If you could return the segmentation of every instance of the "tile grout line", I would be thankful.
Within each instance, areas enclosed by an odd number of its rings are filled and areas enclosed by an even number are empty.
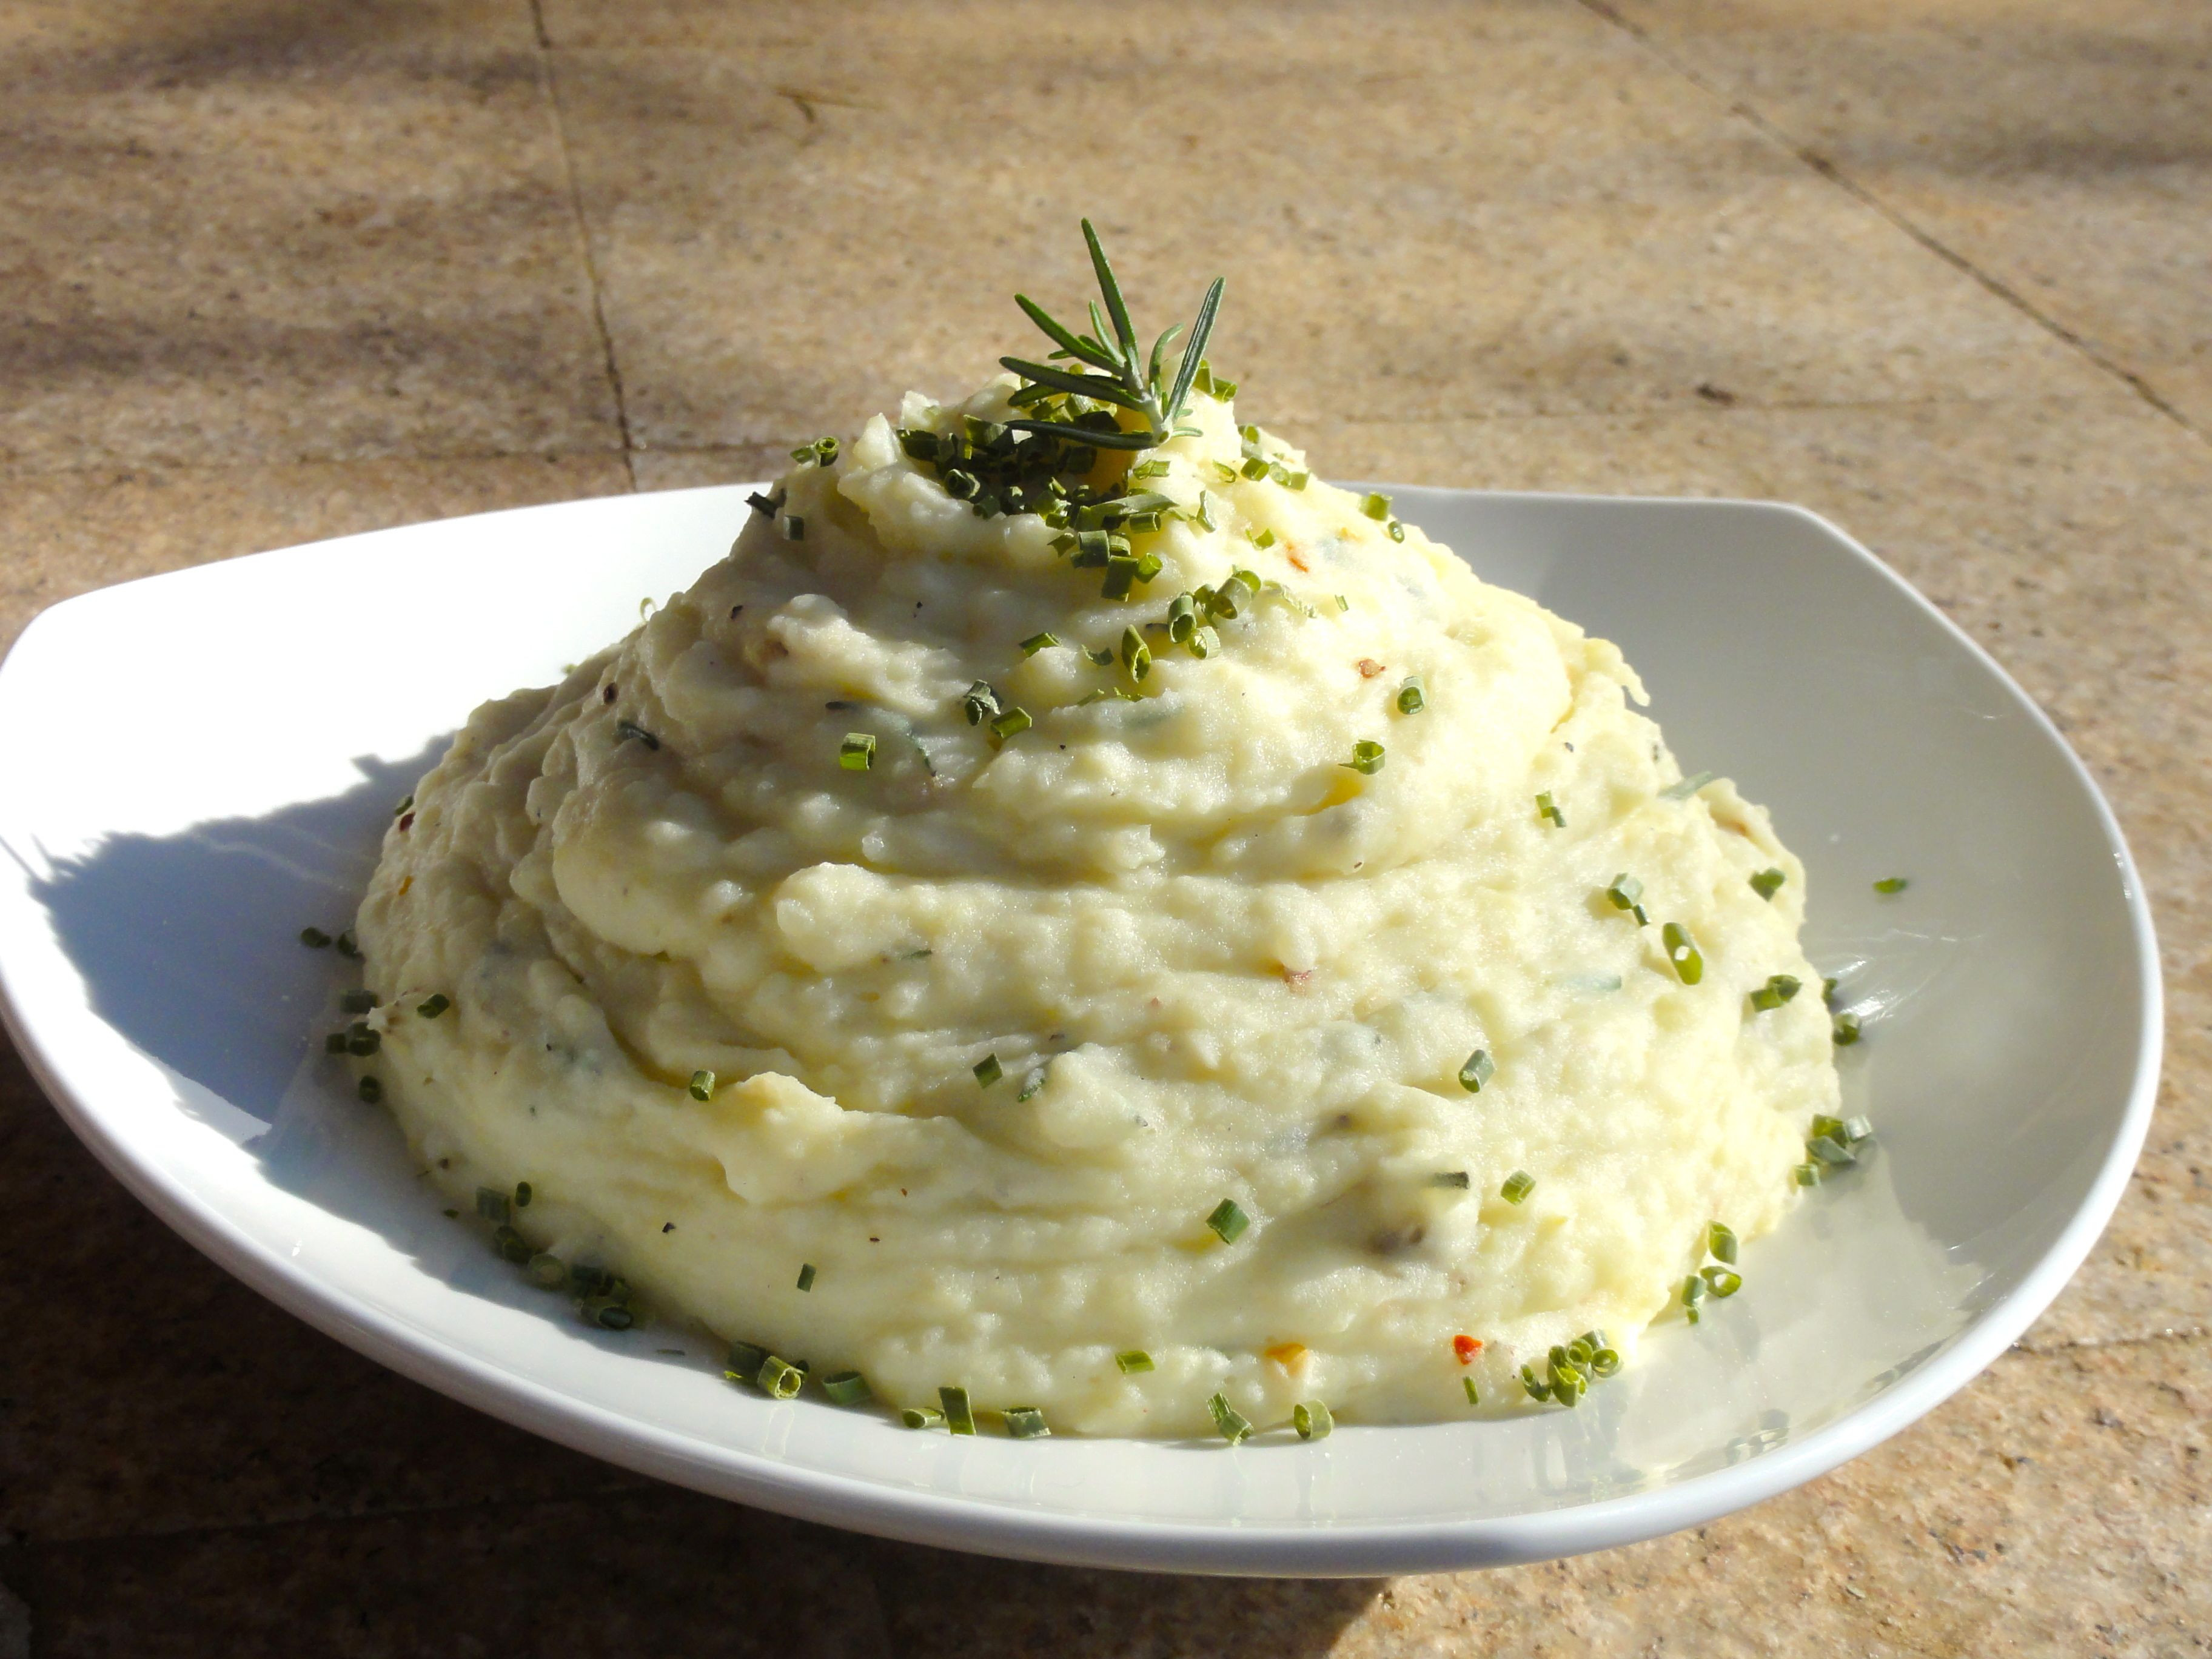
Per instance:
[[[1743,99],[1732,96],[1662,45],[1647,30],[1617,10],[1610,0],[1572,0],[1574,3],[1629,35],[1661,63],[1725,106],[1804,165],[1877,214],[1903,234],[2130,389],[2138,398],[2202,443],[2212,441],[2176,408],[2159,395],[2141,375],[2112,360],[2080,334],[2057,321],[2001,279],[1984,270],[1843,171],[1836,163],[1797,139]]]
[[[581,199],[580,181],[566,131],[551,54],[551,40],[544,21],[542,0],[528,0],[539,79],[561,159],[575,234],[590,293],[592,314],[616,408],[623,465],[632,493],[636,493],[635,448],[627,408],[626,395],[605,312],[603,292]]]

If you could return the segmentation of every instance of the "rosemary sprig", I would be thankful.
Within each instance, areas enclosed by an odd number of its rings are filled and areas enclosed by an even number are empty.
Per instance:
[[[1073,434],[1066,421],[1022,419],[1005,423],[1012,429],[1099,447],[1139,450],[1158,447],[1172,434],[1200,367],[1225,288],[1225,279],[1218,276],[1206,292],[1171,383],[1163,383],[1167,351],[1180,325],[1164,331],[1145,358],[1121,289],[1093,225],[1086,218],[1081,224],[1105,307],[1103,314],[1096,302],[1089,307],[1093,333],[1078,335],[1025,295],[1016,295],[1017,304],[1054,344],[1054,356],[1070,359],[1097,372],[1074,373],[1010,356],[1000,363],[1030,383],[1068,395],[1111,404],[1145,416],[1148,427],[1139,432],[1109,431],[1095,423]],[[1026,386],[1016,401],[1030,401]]]

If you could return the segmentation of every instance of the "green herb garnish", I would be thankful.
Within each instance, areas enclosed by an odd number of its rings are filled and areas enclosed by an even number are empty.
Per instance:
[[[1695,985],[1701,981],[1704,965],[1702,957],[1686,929],[1680,923],[1668,922],[1662,929],[1662,942],[1667,957],[1684,985]]]
[[[1875,892],[1885,896],[1893,895],[1905,890],[1910,884],[1907,878],[1894,876],[1876,881],[1872,884]]]
[[[442,994],[434,994],[416,1006],[416,1012],[420,1018],[435,1018],[441,1016],[452,1006],[450,1000]]]
[[[861,732],[848,732],[842,739],[839,750],[839,764],[841,769],[851,771],[865,772],[871,770],[878,741],[873,735]]]
[[[1249,1218],[1232,1199],[1224,1198],[1206,1218],[1206,1224],[1226,1243],[1232,1243],[1246,1231],[1249,1224]]]
[[[1425,706],[1425,689],[1419,676],[1410,677],[1403,683],[1396,699],[1396,706],[1401,714],[1409,715],[1420,712]],[[1340,607],[1343,607],[1343,599],[1339,596]]]
[[[1325,1403],[1317,1400],[1294,1405],[1292,1413],[1293,1427],[1301,1439],[1309,1441],[1328,1437],[1334,1427],[1333,1415]]]
[[[796,1289],[802,1292],[810,1292],[817,1278],[817,1268],[813,1263],[803,1263],[796,1279]]]
[[[824,1376],[821,1382],[824,1395],[834,1404],[847,1406],[863,1403],[871,1398],[871,1390],[863,1375],[856,1370],[847,1370]]]
[[[1479,1048],[1473,1052],[1458,1073],[1458,1079],[1462,1088],[1471,1093],[1479,1093],[1494,1074],[1494,1064],[1486,1050]]]
[[[1524,1201],[1532,1191],[1535,1184],[1534,1178],[1524,1170],[1516,1170],[1503,1183],[1499,1194],[1508,1202],[1517,1206]]]
[[[979,1087],[988,1089],[1000,1080],[1003,1075],[1001,1066],[994,1052],[988,1054],[972,1068]]]
[[[1778,867],[1771,867],[1754,874],[1749,878],[1749,884],[1762,899],[1771,901],[1778,890],[1784,884],[1786,878],[1784,872]]]
[[[1362,740],[1354,744],[1352,759],[1339,764],[1364,775],[1373,775],[1382,770],[1385,762],[1385,750],[1382,744],[1370,740]]]
[[[1217,1392],[1209,1398],[1207,1405],[1218,1430],[1232,1446],[1239,1443],[1252,1432],[1252,1424],[1231,1406],[1223,1393]]]
[[[1120,1371],[1126,1375],[1150,1372],[1155,1369],[1154,1362],[1150,1353],[1142,1350],[1129,1350],[1116,1353],[1115,1363]]]
[[[716,1075],[712,1070],[702,1068],[693,1073],[688,1082],[687,1091],[693,1099],[702,1102],[710,1101],[716,1087]]]
[[[968,1390],[963,1387],[945,1386],[939,1389],[945,1422],[951,1433],[962,1435],[974,1435],[976,1431]]]
[[[325,949],[332,944],[331,935],[315,927],[311,926],[301,928],[298,938],[303,945],[313,949]]]

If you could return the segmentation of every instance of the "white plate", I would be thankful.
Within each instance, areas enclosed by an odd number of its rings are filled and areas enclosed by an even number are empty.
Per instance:
[[[587,1331],[525,1287],[418,1182],[381,1115],[349,1100],[316,1051],[343,963],[296,943],[299,928],[349,918],[388,812],[479,700],[555,678],[721,554],[744,513],[740,487],[607,499],[423,525],[246,558],[92,592],[40,617],[0,668],[0,993],[16,1041],[72,1127],[138,1196],[200,1249],[293,1312],[400,1371],[519,1425],[638,1470],[795,1516],[962,1549],[1123,1567],[1288,1574],[1364,1574],[1454,1568],[1588,1551],[1704,1522],[1812,1478],[1900,1429],[1968,1381],[2051,1301],[2108,1218],[2141,1146],[2154,1091],[2160,1017],[2151,924],[2120,835],[2092,782],[2046,720],[1988,659],[1871,556],[1812,514],[1779,505],[1397,491],[1398,507],[1475,565],[1624,647],[1685,765],[1735,777],[1809,866],[1809,955],[1842,979],[1869,1035],[1843,1058],[1848,1101],[1880,1128],[1871,1167],[1814,1193],[1784,1231],[1746,1249],[1746,1289],[1692,1329],[1676,1322],[1578,1410],[1420,1428],[1345,1428],[1314,1447],[1277,1431],[1243,1445],[951,1438],[807,1400],[779,1404],[723,1383],[703,1341]],[[1869,884],[1896,872],[1912,884],[1885,899]]]

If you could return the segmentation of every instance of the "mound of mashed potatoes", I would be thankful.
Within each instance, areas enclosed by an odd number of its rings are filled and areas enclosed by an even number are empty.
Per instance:
[[[1616,647],[1485,581],[1387,506],[1311,479],[1303,458],[1203,393],[1139,476],[1174,506],[1139,541],[1158,567],[1118,600],[1035,513],[980,515],[899,437],[1010,419],[1010,379],[952,408],[921,401],[793,466],[719,564],[563,682],[480,708],[393,826],[360,917],[385,1097],[432,1173],[458,1195],[529,1184],[510,1221],[532,1251],[622,1274],[643,1305],[830,1373],[857,1370],[881,1403],[932,1407],[954,1384],[981,1410],[1031,1405],[1060,1433],[1211,1434],[1214,1395],[1264,1428],[1316,1399],[1352,1421],[1420,1421],[1528,1407],[1519,1368],[1595,1327],[1625,1356],[1702,1261],[1714,1221],[1749,1239],[1785,1215],[1811,1116],[1838,1109],[1830,1022],[1799,943],[1802,869],[1728,782],[1684,781]],[[1182,593],[1229,595],[1200,635],[1170,617]],[[1812,988],[1777,1006],[1753,999],[1779,974]]]

